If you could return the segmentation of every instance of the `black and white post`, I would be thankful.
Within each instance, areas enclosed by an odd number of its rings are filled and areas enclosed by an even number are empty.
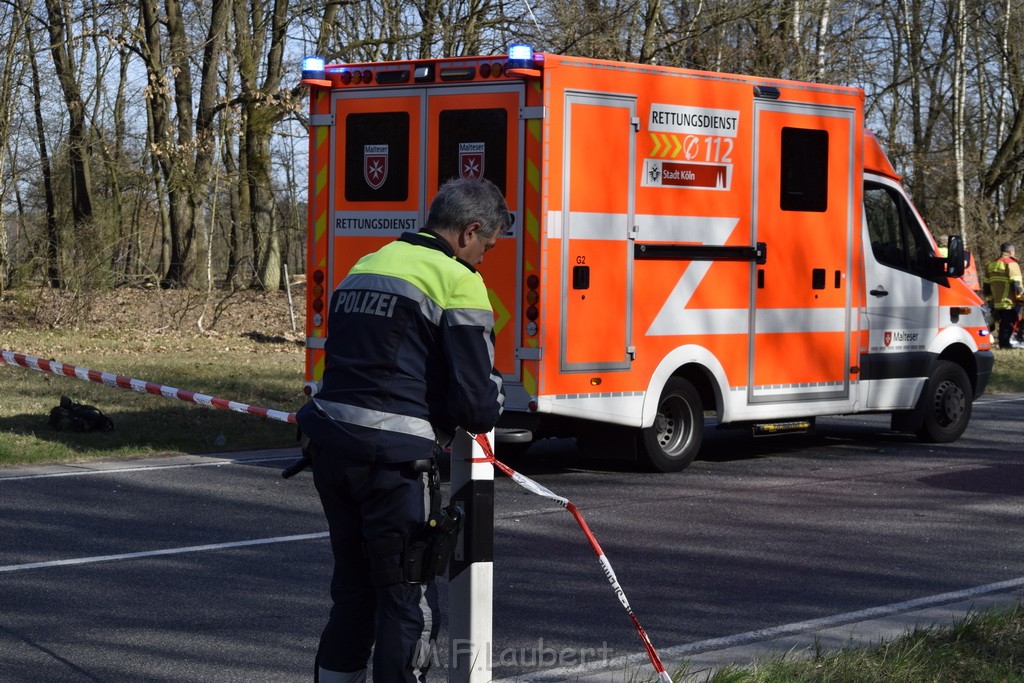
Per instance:
[[[493,583],[494,479],[494,469],[490,462],[471,462],[486,457],[483,451],[470,434],[459,429],[452,444],[451,453],[450,500],[464,512],[463,527],[449,567],[449,683],[484,683],[491,680]],[[493,445],[493,432],[487,437]]]

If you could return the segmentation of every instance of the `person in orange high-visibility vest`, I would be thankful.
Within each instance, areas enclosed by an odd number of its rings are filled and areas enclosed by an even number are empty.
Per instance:
[[[983,298],[982,293],[982,284],[974,256],[967,250],[965,250],[965,269],[961,279],[969,288]]]
[[[984,293],[988,298],[995,318],[998,323],[998,331],[999,349],[1011,348],[1011,336],[1019,315],[1019,306],[1024,296],[1024,282],[1020,266],[1015,258],[1015,245],[1005,241],[1000,247],[1002,253],[1000,258],[989,263],[986,268],[984,283]]]

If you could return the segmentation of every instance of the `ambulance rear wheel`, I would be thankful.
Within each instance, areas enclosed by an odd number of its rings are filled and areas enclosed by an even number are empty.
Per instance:
[[[923,412],[923,421],[916,434],[921,440],[934,443],[947,443],[959,439],[968,425],[972,411],[972,388],[967,374],[958,364],[948,361],[939,361],[934,371],[927,381],[922,398]]]
[[[703,406],[699,395],[693,384],[684,378],[673,377],[667,382],[659,403],[654,423],[651,427],[641,429],[637,439],[639,454],[653,470],[663,472],[675,472],[686,468],[693,460],[700,448],[703,435]]]

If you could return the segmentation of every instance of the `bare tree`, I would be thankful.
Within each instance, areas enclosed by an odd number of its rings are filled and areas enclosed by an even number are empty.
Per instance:
[[[9,280],[10,261],[8,255],[7,229],[3,208],[6,202],[6,185],[3,181],[7,174],[6,169],[11,140],[12,124],[15,112],[15,104],[18,93],[18,83],[23,72],[23,60],[19,59],[18,50],[9,48],[3,56],[2,69],[0,76],[0,187],[4,188],[0,193],[0,295],[4,292]],[[6,32],[12,48],[18,45],[25,35],[28,22],[28,14],[21,4],[10,4],[0,7],[0,31]]]
[[[253,244],[254,274],[251,286],[262,289],[276,289],[282,285],[282,266],[279,234],[275,219],[273,194],[271,188],[271,170],[270,138],[275,125],[293,104],[290,91],[281,88],[288,0],[277,0],[252,2],[247,9],[242,0],[234,0],[236,52],[243,110],[245,173],[243,180],[248,185],[249,203],[249,221]],[[261,76],[260,57],[265,58]]]
[[[53,179],[52,165],[47,143],[43,113],[43,101],[40,84],[40,78],[33,35],[31,31],[26,34],[31,75],[33,110],[36,134],[36,142],[39,154],[39,165],[41,173],[44,193],[46,236],[46,280],[50,287],[58,288],[63,285],[61,263],[62,241],[57,219],[57,210]]]
[[[66,0],[45,0],[48,33],[55,72],[63,92],[69,120],[68,145],[70,158],[71,208],[73,221],[76,231],[87,229],[93,214],[89,143],[85,107],[81,86],[81,76],[73,47],[75,43],[73,33],[69,25],[70,7]]]
[[[956,219],[955,232],[962,235],[966,227],[966,159],[965,150],[966,70],[968,28],[969,24],[964,0],[951,0],[950,14],[953,26],[953,39],[952,94],[953,110],[951,130],[953,139],[955,184]]]
[[[1004,58],[1002,65],[1005,70],[1001,79],[1005,94],[1000,100],[1000,135],[995,152],[982,177],[981,190],[986,198],[998,200],[1003,206],[1003,221],[999,231],[1012,233],[1020,231],[1024,225],[1024,194],[1020,190],[1021,180],[1024,169],[1024,62],[1024,54],[1021,50],[1019,41],[1011,37],[1024,28],[1020,10],[1008,1],[1005,5],[1005,32],[1000,35]]]
[[[752,0],[742,3],[726,0],[304,0],[110,0],[43,0],[32,15],[33,0],[8,0],[0,6],[0,31],[15,49],[1,54],[0,90],[0,197],[16,208],[24,258],[54,286],[74,284],[60,267],[86,258],[111,269],[117,279],[136,273],[152,273],[168,287],[192,284],[201,255],[209,265],[208,278],[242,279],[261,289],[279,287],[284,258],[295,259],[302,243],[283,232],[301,200],[290,193],[303,159],[272,155],[286,134],[281,123],[303,109],[301,92],[285,67],[305,54],[320,54],[333,61],[374,61],[504,52],[510,42],[529,41],[542,51],[863,86],[867,113],[926,219],[957,221],[946,229],[978,234],[983,244],[1024,231],[1024,54],[1016,37],[1024,33],[1024,5],[1018,0]],[[40,52],[52,53],[55,84],[40,75]],[[13,251],[0,242],[0,272],[19,272],[11,262]],[[148,76],[144,87],[132,86],[140,65]]]

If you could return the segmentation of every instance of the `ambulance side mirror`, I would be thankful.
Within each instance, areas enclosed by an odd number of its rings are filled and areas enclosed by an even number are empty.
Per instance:
[[[964,273],[966,264],[963,238],[958,235],[953,235],[948,238],[948,248],[946,262],[946,276],[954,278],[960,278]]]

